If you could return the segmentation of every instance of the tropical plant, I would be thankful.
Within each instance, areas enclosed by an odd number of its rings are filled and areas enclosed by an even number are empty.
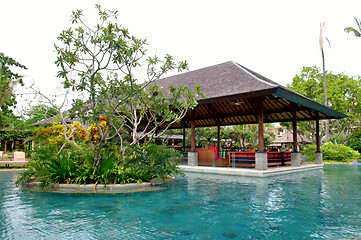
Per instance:
[[[361,37],[361,28],[360,21],[361,20],[357,19],[357,17],[354,17],[357,27],[357,29],[353,27],[347,27],[343,30],[347,33],[354,33],[355,37]]]
[[[139,183],[149,181],[154,178],[164,179],[168,176],[182,174],[176,163],[175,159],[180,154],[171,149],[164,147],[150,144],[141,147],[135,146],[130,149],[123,155],[118,154],[117,152],[112,150],[112,147],[104,148],[100,156],[103,159],[93,175],[94,168],[92,164],[92,160],[94,156],[94,148],[90,147],[81,149],[64,149],[61,153],[57,154],[59,147],[55,145],[52,145],[36,148],[30,161],[28,169],[20,173],[16,183],[21,184],[25,183],[32,179],[36,179],[41,181],[43,187],[53,183],[102,184],[110,184]]]
[[[341,144],[334,144],[330,142],[326,142],[328,143],[323,144],[320,149],[323,154],[323,160],[327,162],[327,161],[342,162],[350,162],[354,159],[360,159],[361,156],[360,153],[345,145]],[[308,146],[305,150],[304,148],[304,153],[309,161],[314,161],[314,153],[316,150],[316,146],[312,145],[313,146]]]
[[[361,153],[361,128],[359,128],[352,132],[352,133],[348,140],[346,145],[357,151]]]

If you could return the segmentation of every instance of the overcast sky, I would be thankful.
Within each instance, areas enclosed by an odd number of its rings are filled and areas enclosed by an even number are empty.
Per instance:
[[[344,32],[344,28],[350,26],[356,27],[354,16],[361,18],[361,0],[316,0],[288,1],[263,0],[235,1],[231,0],[215,1],[192,0],[174,1],[166,0],[162,1],[152,0],[136,1],[106,0],[102,1],[78,0],[51,1],[47,0],[12,0],[10,1],[1,1],[0,20],[1,25],[0,38],[0,51],[27,66],[28,70],[24,73],[26,84],[34,81],[45,91],[50,92],[61,82],[56,76],[57,69],[54,63],[56,56],[53,46],[60,31],[70,27],[70,15],[73,10],[83,9],[86,17],[96,16],[95,4],[101,4],[104,9],[119,10],[119,24],[129,29],[130,33],[140,38],[147,39],[149,52],[160,56],[169,53],[179,60],[188,60],[190,70],[201,68],[232,60],[282,85],[290,84],[294,76],[299,73],[303,66],[322,66],[319,44],[320,23],[326,22],[325,34],[331,42],[331,48],[325,47],[326,69],[335,73],[343,72],[351,76],[361,75],[361,71],[359,58],[361,53],[361,39]]]

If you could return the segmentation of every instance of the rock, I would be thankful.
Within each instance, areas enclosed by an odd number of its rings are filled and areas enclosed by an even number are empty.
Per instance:
[[[159,186],[164,184],[164,180],[159,178],[154,178],[150,180],[151,187],[152,186]]]

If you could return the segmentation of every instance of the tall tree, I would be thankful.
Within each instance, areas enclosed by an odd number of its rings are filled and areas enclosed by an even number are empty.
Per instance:
[[[5,127],[10,124],[6,119],[14,117],[12,112],[11,107],[15,106],[16,102],[15,95],[13,91],[14,86],[18,84],[23,84],[22,77],[19,73],[13,71],[13,67],[20,69],[26,69],[26,67],[13,59],[13,58],[6,56],[4,53],[0,52],[0,127]]]
[[[27,125],[30,125],[35,123],[41,120],[49,118],[54,115],[58,114],[58,112],[55,108],[46,106],[45,104],[39,104],[31,107],[31,108],[27,113],[28,117],[25,122],[26,122]]]
[[[350,33],[354,33],[355,37],[361,37],[361,29],[360,20],[357,19],[357,17],[354,17],[358,29],[357,29],[353,27],[346,27],[344,30],[345,32]]]
[[[331,128],[330,129],[331,136],[330,140],[339,143],[344,143],[349,137],[352,131],[359,126],[361,118],[361,106],[359,103],[359,99],[361,99],[361,77],[350,77],[344,74],[345,73],[335,74],[330,72],[326,74],[329,83],[328,88],[329,97],[328,98],[329,106],[336,110],[349,115],[349,117],[341,120],[331,120],[330,123]],[[303,67],[302,71],[293,78],[293,83],[287,86],[287,87],[321,104],[324,102],[323,81],[323,75],[318,67],[314,66],[312,67]],[[299,127],[302,132],[308,136],[312,136],[315,130],[314,123],[304,122],[300,122]]]
[[[324,85],[324,105],[327,106],[328,106],[327,93],[327,82],[325,66],[324,46],[324,38],[329,44],[330,47],[330,43],[328,39],[324,36],[325,24],[325,23],[321,24],[320,25],[320,30],[319,43],[321,52],[322,60],[323,77]],[[329,122],[326,118],[325,123],[325,135],[326,141],[329,141]]]

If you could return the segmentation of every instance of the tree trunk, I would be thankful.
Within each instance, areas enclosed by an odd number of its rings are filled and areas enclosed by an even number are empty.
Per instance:
[[[4,143],[4,154],[8,153],[7,152],[7,142],[9,141],[5,140]]]
[[[325,63],[324,52],[322,48],[321,51],[322,55],[323,71],[324,89],[324,104],[327,108],[328,105],[327,94],[327,80],[325,68]],[[325,139],[327,143],[329,140],[329,134],[330,136],[329,129],[329,122],[326,118],[325,123]]]
[[[97,148],[96,154],[95,155],[93,165],[94,169],[92,175],[95,175],[97,169],[99,165],[101,160],[100,155],[102,149],[105,143],[105,140],[102,139],[99,144]]]

